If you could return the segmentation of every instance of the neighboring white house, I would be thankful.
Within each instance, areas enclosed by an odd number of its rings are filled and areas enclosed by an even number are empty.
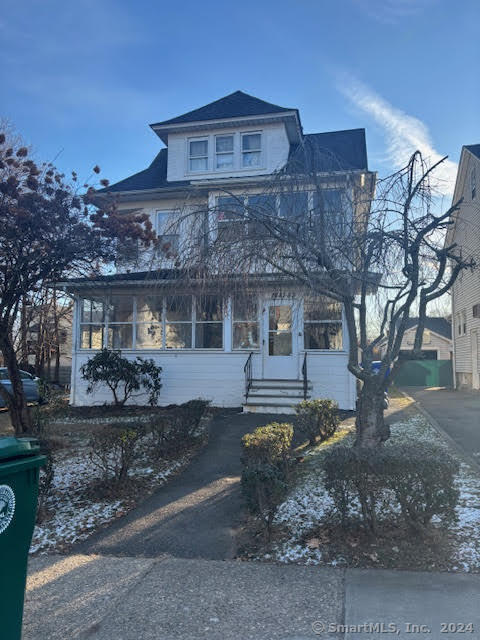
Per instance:
[[[438,317],[426,317],[420,357],[424,359],[433,360],[451,360],[453,356],[452,333],[451,323],[446,318]],[[400,359],[408,357],[413,348],[417,326],[418,326],[418,318],[413,317],[408,319],[407,324],[407,328],[403,337],[399,354]],[[384,356],[383,345],[381,343],[380,350],[382,357]]]
[[[463,198],[459,211],[453,216],[453,224],[448,232],[446,242],[450,245],[455,243],[464,259],[473,258],[477,268],[462,271],[454,284],[452,292],[452,309],[454,352],[454,383],[457,388],[480,389],[480,220],[480,144],[463,146],[459,166],[453,200],[454,204]]]
[[[174,260],[159,257],[153,269],[150,255],[137,255],[134,246],[125,263],[119,261],[116,274],[102,276],[97,280],[72,280],[62,286],[76,296],[71,394],[72,405],[98,404],[111,400],[106,390],[89,397],[79,369],[102,345],[121,350],[124,355],[150,357],[163,367],[161,404],[180,403],[196,397],[208,398],[216,406],[240,406],[249,411],[288,412],[293,404],[307,396],[334,398],[342,409],[354,409],[356,400],[355,378],[347,371],[348,335],[341,305],[324,299],[321,312],[317,304],[298,295],[298,286],[283,284],[280,292],[274,272],[261,280],[247,302],[233,295],[218,295],[213,284],[207,294],[196,295],[186,291]],[[307,144],[319,153],[312,153],[315,170],[328,183],[329,175],[335,178],[335,189],[327,188],[329,198],[339,202],[344,194],[366,184],[371,198],[375,177],[368,169],[364,129],[304,135],[297,109],[279,107],[239,91],[181,116],[150,125],[165,145],[148,168],[108,188],[108,194],[115,194],[120,210],[148,212],[163,243],[175,253],[182,244],[182,226],[173,233],[171,222],[188,207],[208,210],[228,205],[225,193],[241,196],[248,204],[261,197],[264,180],[286,165],[291,153]],[[228,214],[216,213],[216,234],[235,229]],[[313,194],[306,189],[297,198],[307,216],[312,209]],[[272,204],[281,211],[280,195]]]

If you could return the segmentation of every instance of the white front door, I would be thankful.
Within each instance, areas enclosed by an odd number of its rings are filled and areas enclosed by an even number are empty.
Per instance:
[[[478,330],[471,330],[470,335],[471,344],[472,364],[472,388],[478,390],[480,387],[479,364],[478,341]]]
[[[264,303],[263,314],[263,373],[265,379],[298,379],[298,304],[291,300],[269,300]]]

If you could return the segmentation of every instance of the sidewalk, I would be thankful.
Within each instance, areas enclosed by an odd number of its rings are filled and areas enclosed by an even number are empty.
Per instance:
[[[463,637],[480,638],[480,575],[344,569],[177,558],[166,556],[156,559],[91,556],[41,557],[31,559],[24,620],[24,640],[193,640],[304,640],[319,637],[326,640],[355,639],[368,640],[382,636],[382,627],[401,638],[427,637],[436,640]],[[460,635],[459,630],[441,633],[441,623],[472,624],[475,632]],[[336,624],[356,628],[346,634]],[[366,623],[377,625],[369,633]]]

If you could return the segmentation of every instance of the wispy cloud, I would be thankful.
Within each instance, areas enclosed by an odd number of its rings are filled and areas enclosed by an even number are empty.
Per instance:
[[[382,128],[386,138],[387,146],[387,160],[394,168],[398,169],[404,166],[412,154],[417,150],[421,151],[425,160],[432,164],[440,160],[446,154],[441,154],[434,146],[428,127],[419,119],[395,107],[364,84],[349,76],[343,75],[337,83],[339,90],[357,107],[367,114]],[[452,195],[454,188],[457,169],[457,164],[447,159],[438,168],[435,173],[436,177],[435,188],[440,195]]]
[[[411,19],[416,15],[424,11],[436,1],[434,0],[354,0],[354,4],[365,14],[376,21],[386,24],[396,24],[401,21],[407,19]]]

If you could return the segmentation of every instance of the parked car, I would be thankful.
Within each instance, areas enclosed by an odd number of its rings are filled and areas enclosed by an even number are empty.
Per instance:
[[[39,378],[27,372],[20,370],[20,374],[22,381],[23,387],[27,402],[42,403],[39,386]],[[6,367],[0,367],[0,381],[10,393],[12,387]],[[2,397],[0,395],[0,408],[5,408],[5,403]]]

